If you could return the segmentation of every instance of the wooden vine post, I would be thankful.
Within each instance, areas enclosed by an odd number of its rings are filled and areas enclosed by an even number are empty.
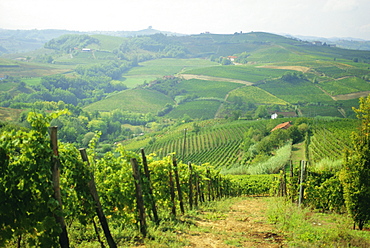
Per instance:
[[[302,160],[301,163],[301,168],[300,183],[299,194],[299,198],[298,205],[300,206],[302,204],[303,198],[304,189],[303,186],[304,177],[305,167],[305,161]]]
[[[133,175],[135,184],[135,192],[137,207],[139,218],[140,227],[140,231],[145,238],[147,234],[147,227],[146,220],[144,203],[142,191],[141,181],[141,177],[140,173],[139,166],[136,159],[132,157],[130,161],[132,166],[133,171]]]
[[[49,127],[50,131],[51,147],[53,152],[52,163],[52,179],[54,191],[54,198],[58,201],[59,205],[59,209],[61,213],[62,211],[62,205],[60,185],[60,163],[58,149],[57,130],[57,126]],[[58,215],[55,215],[56,221],[60,224],[62,231],[59,236],[59,241],[61,248],[65,248],[69,247],[69,240],[66,226],[64,218],[62,214]]]
[[[169,165],[169,185],[171,201],[172,205],[171,210],[173,216],[176,217],[176,211],[175,196],[175,192],[173,179],[172,172],[172,167],[170,163]]]
[[[194,177],[195,183],[194,181],[195,189],[195,199],[194,197],[195,202],[194,203],[197,208],[198,206],[198,200],[200,199],[199,196],[200,198],[199,193],[199,178],[197,173],[196,171]]]
[[[175,178],[176,184],[178,195],[180,207],[181,213],[183,214],[185,213],[183,201],[182,192],[179,178],[178,167],[177,163],[176,158],[177,157],[173,156],[173,163]]]
[[[206,175],[208,179],[207,183],[208,191],[207,189],[208,197],[208,201],[211,201],[211,194],[212,196],[211,188],[212,180],[210,176],[210,171],[207,167],[206,174]]]
[[[141,149],[142,159],[144,168],[144,172],[147,180],[148,186],[146,187],[148,187],[150,202],[154,219],[155,222],[158,226],[159,222],[159,219],[157,211],[156,202],[153,194],[153,190],[150,177],[150,174],[147,161],[145,154],[144,149]]]
[[[190,210],[194,209],[193,208],[193,181],[192,179],[193,175],[193,171],[192,167],[191,162],[188,162],[189,174],[189,202]]]
[[[95,203],[95,209],[100,222],[105,235],[107,241],[110,248],[116,248],[117,246],[111,234],[107,220],[103,212],[96,186],[93,173],[91,173],[91,179],[88,184],[88,187],[91,195]],[[83,161],[90,165],[89,162],[85,147],[84,148],[79,149]],[[94,224],[95,226],[95,221]]]

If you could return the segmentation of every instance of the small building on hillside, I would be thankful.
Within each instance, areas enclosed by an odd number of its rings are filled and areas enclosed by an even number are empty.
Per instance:
[[[271,119],[275,119],[281,117],[296,117],[298,116],[296,112],[275,112],[271,114]]]
[[[227,59],[228,59],[233,62],[234,62],[237,57],[238,56],[228,56]]]
[[[271,132],[272,132],[278,129],[287,129],[292,126],[292,122],[290,121],[286,122],[285,122],[278,125],[271,130]]]
[[[313,41],[312,44],[314,45],[321,46],[322,44],[322,42],[320,41]]]
[[[89,48],[83,48],[82,51],[85,52],[91,52],[91,49]]]

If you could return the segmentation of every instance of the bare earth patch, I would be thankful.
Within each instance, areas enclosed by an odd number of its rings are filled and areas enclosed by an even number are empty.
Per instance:
[[[299,66],[261,66],[261,68],[265,68],[278,69],[293,70],[298,71],[305,73],[309,71],[310,69],[309,67]]]
[[[230,207],[230,211],[226,213],[224,218],[215,220],[198,220],[197,223],[198,229],[202,229],[202,232],[194,231],[188,233],[186,238],[190,241],[190,245],[185,247],[208,247],[215,248],[238,247],[261,247],[276,248],[284,246],[284,237],[273,226],[268,223],[265,212],[267,203],[265,197],[252,197],[237,203]]]
[[[351,93],[349,94],[339,95],[333,96],[333,99],[336,100],[345,100],[356,99],[360,97],[367,97],[370,93],[370,91],[364,91],[362,92]]]
[[[185,74],[181,74],[180,76],[185,79],[187,80],[191,79],[195,79],[211,81],[215,81],[230,82],[238,83],[246,85],[253,85],[253,83],[247,81],[234,79],[217,77],[203,75]]]

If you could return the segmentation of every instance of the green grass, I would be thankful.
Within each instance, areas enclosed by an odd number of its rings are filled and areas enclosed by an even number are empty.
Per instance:
[[[351,230],[353,224],[346,214],[322,213],[314,212],[307,208],[300,208],[283,198],[270,198],[268,204],[269,208],[267,213],[270,221],[285,233],[287,243],[288,247],[365,247],[370,247],[370,233],[366,231]]]
[[[129,90],[123,91],[107,98],[98,102],[92,104],[84,108],[84,110],[89,111],[111,111],[117,109],[141,113],[156,113],[164,107],[166,103],[174,104],[173,103],[172,99],[158,92],[145,89],[133,89]]]
[[[268,68],[260,68],[253,66],[245,66],[247,65],[239,66],[234,66],[228,65],[230,66],[219,66],[203,68],[196,69],[190,70],[185,71],[184,73],[188,74],[205,75],[225,78],[229,78],[247,81],[252,82],[257,82],[265,79],[272,78],[280,77],[288,71],[291,70],[272,69]]]
[[[274,104],[285,105],[289,103],[285,101],[260,88],[252,86],[246,86],[230,92],[229,97],[226,99],[229,101],[233,101],[236,97],[240,97],[242,98],[244,102],[248,102],[262,104]]]

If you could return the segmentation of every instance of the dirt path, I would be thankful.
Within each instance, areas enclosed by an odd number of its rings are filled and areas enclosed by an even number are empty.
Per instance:
[[[310,69],[309,67],[299,66],[258,66],[261,68],[266,68],[277,69],[292,70],[299,71],[305,73],[307,73]]]
[[[240,80],[235,79],[227,78],[216,77],[203,75],[185,74],[181,74],[178,76],[182,77],[187,80],[191,79],[195,79],[213,81],[218,81],[231,82],[238,83],[246,85],[253,85],[253,83],[251,82]]]
[[[370,91],[364,91],[362,92],[351,93],[349,94],[339,95],[333,96],[333,99],[336,100],[346,100],[355,99],[361,97],[367,97],[370,93]]]
[[[190,241],[191,245],[185,247],[211,248],[246,247],[264,247],[273,248],[284,247],[284,238],[273,226],[268,223],[265,211],[266,211],[266,198],[262,197],[251,197],[246,200],[241,201],[231,206],[230,210],[221,219],[213,220],[201,219],[197,221],[197,229],[201,229],[203,231],[192,231],[188,233],[186,238]]]

